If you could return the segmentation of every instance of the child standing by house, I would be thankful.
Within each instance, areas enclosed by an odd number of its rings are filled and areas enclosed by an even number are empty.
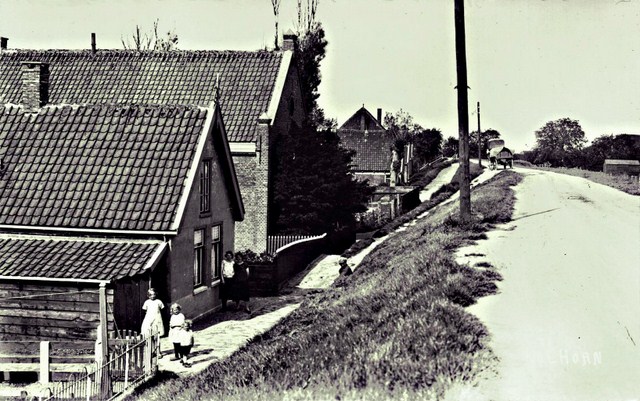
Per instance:
[[[226,251],[224,255],[224,259],[221,264],[221,278],[220,297],[222,305],[222,311],[226,311],[227,307],[227,301],[231,298],[233,290],[234,284],[234,253],[231,251]]]
[[[194,335],[192,329],[192,320],[187,320],[182,324],[182,329],[180,333],[180,346],[181,364],[186,367],[190,367],[191,365],[188,360],[188,357],[192,348],[194,345]]]
[[[164,336],[164,328],[161,314],[161,310],[164,308],[164,304],[157,297],[155,289],[151,288],[147,292],[148,298],[144,303],[142,309],[146,311],[141,328],[141,334],[147,337],[153,335]]]
[[[171,315],[169,325],[169,340],[173,343],[174,349],[174,360],[180,360],[180,348],[181,336],[183,328],[183,325],[185,321],[185,317],[183,313],[181,313],[181,307],[178,303],[171,304]]]

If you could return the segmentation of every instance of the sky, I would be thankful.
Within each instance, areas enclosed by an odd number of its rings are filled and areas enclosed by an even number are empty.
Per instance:
[[[477,130],[477,101],[480,105],[481,129],[497,129],[510,147],[517,152],[535,147],[535,131],[549,121],[565,117],[579,121],[589,141],[604,134],[640,133],[640,0],[465,0],[470,130]],[[386,112],[406,111],[424,128],[439,128],[445,137],[458,135],[457,114],[454,15],[453,0],[319,0],[317,19],[323,24],[329,44],[321,67],[322,79],[319,102],[327,117],[336,118],[340,126],[363,105],[375,115],[377,107]],[[157,18],[161,31],[174,30],[179,36],[179,49],[254,50],[273,46],[275,29],[271,0],[0,0],[0,36],[9,38],[9,48],[58,49],[90,48],[90,34],[96,32],[98,48],[122,48],[121,38],[131,35],[137,24],[148,32]],[[296,26],[296,0],[281,0],[279,21],[280,33]]]

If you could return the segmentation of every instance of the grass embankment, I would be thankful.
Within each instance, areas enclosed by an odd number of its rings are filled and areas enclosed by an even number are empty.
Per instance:
[[[356,254],[370,245],[374,242],[375,238],[379,238],[390,233],[402,225],[412,220],[417,216],[437,206],[459,190],[459,182],[463,167],[459,167],[456,172],[451,182],[443,185],[434,192],[429,200],[422,203],[414,209],[392,220],[385,224],[374,233],[373,237],[360,240],[354,244],[341,255],[345,257],[350,257]],[[451,165],[451,162],[443,162],[447,164],[442,167],[439,166],[428,172],[419,182],[425,182],[429,183],[439,174],[442,169]],[[470,176],[472,180],[481,174],[483,169],[477,164],[471,162],[470,167]],[[412,185],[418,185],[417,183]]]
[[[572,168],[564,168],[560,167],[556,168],[552,167],[541,167],[525,161],[520,161],[518,160],[513,163],[523,167],[537,169],[575,176],[581,177],[594,182],[612,187],[632,195],[640,195],[640,180],[636,177],[621,175],[611,175],[601,172]]]
[[[180,379],[170,379],[131,397],[143,400],[306,400],[347,399],[351,400],[428,399],[440,396],[452,382],[472,378],[489,364],[493,357],[485,345],[487,331],[477,318],[465,311],[464,306],[474,303],[477,298],[496,291],[495,281],[501,277],[491,269],[475,269],[455,263],[451,251],[478,238],[493,224],[510,220],[515,198],[510,188],[521,179],[515,172],[507,171],[475,189],[472,198],[475,220],[465,229],[458,223],[458,204],[454,203],[435,209],[432,215],[419,220],[406,230],[390,237],[365,258],[353,275],[339,278],[332,288],[307,299],[297,310],[275,327],[224,361],[216,363],[200,374]]]
[[[411,177],[409,185],[423,187],[427,185],[436,178],[439,173],[445,168],[450,166],[454,162],[451,160],[443,160],[436,162],[428,168],[415,172]]]
[[[622,175],[611,175],[600,172],[570,168],[558,168],[534,167],[537,169],[575,176],[581,177],[597,183],[609,186],[630,194],[633,195],[640,195],[640,182],[637,177],[634,177]]]

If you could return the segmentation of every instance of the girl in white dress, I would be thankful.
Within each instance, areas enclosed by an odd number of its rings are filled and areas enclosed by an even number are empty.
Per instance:
[[[180,346],[182,327],[185,321],[185,317],[183,313],[181,313],[181,307],[178,303],[171,304],[171,315],[169,325],[169,340],[173,343],[174,349],[175,360],[179,360],[181,356],[180,353]]]
[[[156,299],[156,291],[151,287],[148,291],[148,298],[144,303],[142,309],[146,311],[144,319],[142,323],[141,332],[144,336],[156,335],[160,336],[164,336],[164,328],[162,320],[161,311],[164,307],[162,301]]]

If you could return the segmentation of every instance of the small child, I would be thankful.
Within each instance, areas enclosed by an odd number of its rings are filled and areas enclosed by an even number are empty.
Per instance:
[[[339,266],[340,266],[339,270],[339,274],[342,276],[348,276],[352,274],[353,272],[350,266],[349,266],[346,258],[341,258],[339,262]]]
[[[171,360],[180,360],[180,346],[182,327],[185,321],[185,317],[183,313],[181,313],[181,307],[178,303],[171,304],[171,315],[169,324],[170,328],[169,333],[169,340],[173,343],[174,349],[174,354],[175,358]]]
[[[194,344],[194,337],[192,329],[191,331],[192,324],[192,320],[186,320],[183,324],[182,329],[180,335],[180,354],[182,358],[181,364],[186,367],[190,367],[191,365],[188,360],[189,353]]]

